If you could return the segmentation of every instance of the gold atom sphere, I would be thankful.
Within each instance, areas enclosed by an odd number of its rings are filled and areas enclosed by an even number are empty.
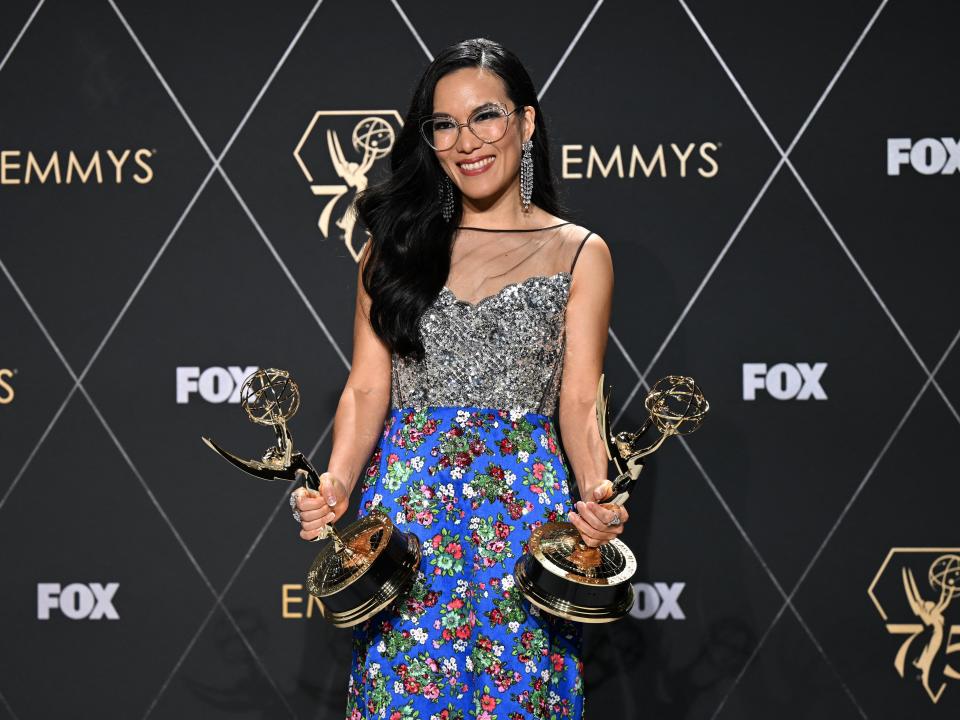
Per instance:
[[[946,589],[951,599],[960,594],[960,556],[953,554],[946,554],[935,559],[929,568],[928,577],[931,586],[935,589]]]
[[[375,159],[385,157],[393,147],[395,139],[395,132],[388,122],[382,118],[374,116],[365,118],[354,127],[351,138],[353,146],[358,151],[363,150],[369,153]]]
[[[273,426],[289,421],[296,413],[300,404],[300,394],[298,386],[285,369],[259,369],[246,379],[241,390],[241,404],[250,420],[258,424]]]
[[[664,434],[687,435],[698,429],[709,409],[709,405],[701,390],[690,376],[669,375],[656,382],[646,397],[645,406],[658,430]]]

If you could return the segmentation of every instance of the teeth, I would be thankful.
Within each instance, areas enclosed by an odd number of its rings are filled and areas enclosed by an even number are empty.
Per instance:
[[[470,163],[465,163],[461,165],[462,168],[468,170],[473,170],[478,169],[487,165],[491,163],[495,159],[492,156],[476,162]]]

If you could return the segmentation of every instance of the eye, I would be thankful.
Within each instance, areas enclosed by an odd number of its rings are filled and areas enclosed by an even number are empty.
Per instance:
[[[455,126],[452,120],[448,118],[435,118],[431,121],[433,129],[439,131],[451,129],[455,127]]]
[[[494,108],[481,111],[474,116],[473,120],[479,122],[490,121],[502,116],[503,114],[499,109]]]

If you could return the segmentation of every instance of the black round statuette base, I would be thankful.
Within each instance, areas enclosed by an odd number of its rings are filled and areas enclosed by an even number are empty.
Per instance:
[[[551,614],[578,622],[597,623],[611,622],[626,616],[634,602],[634,591],[629,581],[636,569],[635,557],[626,545],[616,538],[596,548],[586,546],[576,528],[570,523],[556,522],[541,525],[531,533],[527,552],[520,557],[514,567],[514,577],[523,594],[532,604]]]
[[[387,516],[381,513],[374,513],[351,524],[339,534],[340,543],[331,542],[324,546],[315,559],[307,575],[307,588],[320,602],[321,615],[337,627],[349,627],[367,620],[395,600],[414,578],[420,561],[420,542],[416,535],[400,531]]]

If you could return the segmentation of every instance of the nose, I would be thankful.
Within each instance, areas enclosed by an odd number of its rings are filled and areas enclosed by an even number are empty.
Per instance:
[[[483,144],[473,133],[467,126],[462,126],[456,145],[457,150],[465,155],[469,155],[471,153]]]

